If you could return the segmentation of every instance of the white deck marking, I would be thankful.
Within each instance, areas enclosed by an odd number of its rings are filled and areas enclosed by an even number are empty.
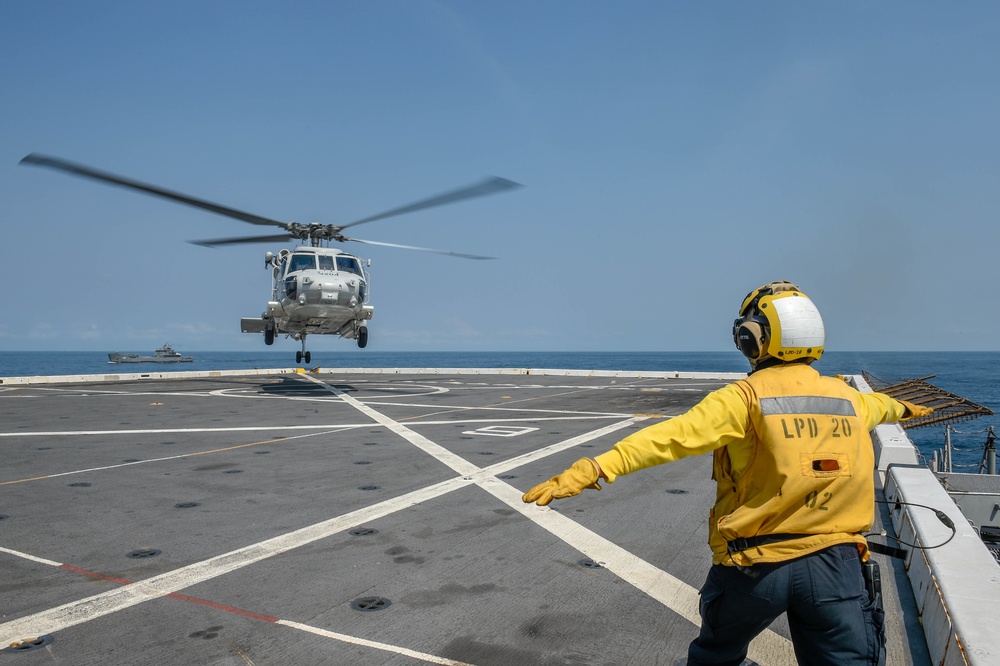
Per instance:
[[[462,435],[474,435],[509,438],[522,435],[540,430],[536,427],[491,425],[485,426],[476,430],[462,431]]]
[[[699,599],[698,590],[558,512],[546,507],[525,504],[521,499],[521,491],[493,477],[477,478],[476,484],[521,514],[616,575],[696,626],[700,626]],[[765,630],[751,643],[748,657],[760,663],[795,663],[794,653],[790,641],[770,630]]]
[[[119,430],[36,431],[30,432],[0,432],[0,437],[45,437],[102,436],[159,434],[246,432],[284,430],[327,430],[331,431],[371,427],[371,422],[352,424],[282,425],[260,426],[225,427],[143,429]],[[566,416],[542,417],[535,416],[516,418],[486,418],[439,421],[416,421],[412,425],[446,425],[464,423],[472,424],[477,423],[520,422],[527,420],[536,421],[589,420],[604,420],[629,416],[625,414],[579,413],[561,412],[572,415]]]
[[[151,429],[105,430],[51,431],[21,432],[0,432],[0,437],[26,437],[41,436],[45,437],[60,436],[93,436],[153,434],[197,433],[214,432],[244,432],[282,430],[333,430],[366,427],[371,424],[329,424],[307,425],[286,425],[223,427],[175,428]]]
[[[58,567],[62,566],[62,563],[55,562],[47,559],[34,556],[23,552],[1,547],[0,546],[0,551],[9,554],[25,559],[50,566]],[[4,642],[0,642],[0,646],[4,644]]]
[[[477,473],[474,478],[479,479],[486,479],[544,458],[556,453],[581,445],[642,421],[646,417],[633,417],[553,444],[494,464],[484,468]]]
[[[467,663],[444,658],[433,655],[370,640],[351,636],[287,620],[278,620],[277,624],[286,626],[328,638],[336,640],[392,652],[429,662],[446,666],[474,666]]]
[[[585,416],[628,416],[627,412],[597,412],[591,411],[583,412],[571,410],[547,409],[542,408],[508,407],[502,405],[462,406],[449,406],[443,409],[441,405],[433,405],[417,403],[392,402],[381,398],[374,400],[366,400],[365,404],[372,406],[406,407],[438,409],[442,411],[428,414],[429,416],[458,411],[509,411],[519,413],[560,414]],[[505,400],[504,405],[513,403]]]
[[[474,483],[576,549],[603,564],[610,571],[694,624],[700,627],[699,596],[698,590],[581,525],[550,509],[524,504],[519,490],[494,477],[507,466],[500,463],[485,469],[476,469],[471,478]],[[459,471],[450,461],[457,457],[453,453],[417,434],[397,422],[317,379],[309,379],[339,394],[348,402],[436,458],[435,451],[444,451],[446,460],[438,459]],[[764,630],[751,645],[751,658],[764,659],[766,664],[777,655],[784,657],[789,654],[794,664],[794,654],[789,640],[769,630]],[[521,466],[530,461],[579,444],[578,437],[520,456],[507,462],[513,465],[507,469]],[[601,429],[602,435],[643,420],[645,417],[636,417]],[[462,470],[471,465],[462,459]],[[593,440],[591,432],[585,436]]]
[[[151,463],[161,462],[217,453],[255,446],[285,442],[297,439],[329,434],[352,428],[350,427],[318,432],[240,444],[208,450],[198,451],[166,457],[142,460],[111,465],[56,473],[0,482],[0,486],[16,484],[78,474],[101,471]]]
[[[378,423],[425,452],[458,473],[464,475],[469,475],[481,471],[479,467],[469,462],[460,456],[421,435],[354,398],[336,387],[310,376],[304,377],[325,388],[345,402]]]
[[[526,421],[561,421],[602,420],[628,418],[633,414],[577,414],[570,416],[558,416],[550,417],[528,416],[517,418],[491,418],[461,419],[434,421],[415,420],[424,417],[410,417],[401,420],[412,426],[469,424],[484,423],[518,423]]]

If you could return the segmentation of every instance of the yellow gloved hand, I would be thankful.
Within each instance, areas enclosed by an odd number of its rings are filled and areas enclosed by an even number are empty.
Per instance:
[[[577,461],[567,470],[532,488],[522,496],[522,501],[526,503],[535,503],[540,506],[546,506],[554,499],[574,496],[580,493],[584,488],[593,488],[600,491],[601,487],[597,482],[599,477],[596,464],[588,458],[582,458]]]
[[[906,407],[906,412],[901,420],[908,420],[914,418],[918,418],[930,415],[934,411],[932,408],[919,405],[903,400],[898,401]]]

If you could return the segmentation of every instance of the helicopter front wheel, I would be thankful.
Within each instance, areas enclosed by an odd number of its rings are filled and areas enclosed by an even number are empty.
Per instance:
[[[300,338],[301,343],[302,347],[301,351],[296,353],[296,363],[301,364],[304,360],[306,364],[311,363],[311,353],[305,349],[306,343],[306,335],[302,334]]]

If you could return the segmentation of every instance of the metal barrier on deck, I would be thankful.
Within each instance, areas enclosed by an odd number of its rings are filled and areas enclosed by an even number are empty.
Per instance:
[[[1000,567],[974,528],[931,470],[918,462],[917,451],[898,423],[877,426],[873,434],[877,464],[877,474],[882,483],[897,539],[917,547],[905,546],[907,575],[912,588],[932,663],[946,666],[957,665],[987,666],[1000,663],[1000,645],[995,636],[995,612],[1000,603]],[[871,387],[862,376],[851,376],[849,381],[861,391],[872,391]],[[954,531],[936,515],[935,510],[943,513],[954,526]]]

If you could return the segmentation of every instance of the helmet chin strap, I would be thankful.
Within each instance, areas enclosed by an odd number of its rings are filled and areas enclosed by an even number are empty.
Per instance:
[[[776,357],[769,356],[756,361],[750,360],[751,370],[750,375],[754,372],[778,365],[787,365],[799,363],[810,364],[816,359],[808,358],[800,358],[788,361],[783,360]]]

